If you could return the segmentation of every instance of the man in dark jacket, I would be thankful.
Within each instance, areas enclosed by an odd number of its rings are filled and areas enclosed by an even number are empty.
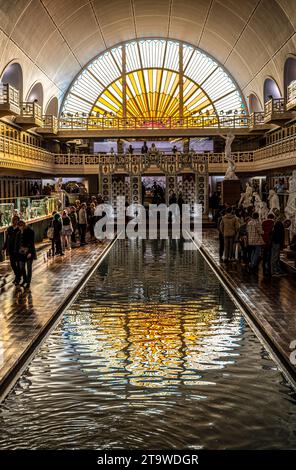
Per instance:
[[[10,259],[10,264],[13,271],[15,275],[14,284],[19,284],[20,278],[18,259],[16,248],[16,238],[19,231],[18,224],[19,220],[19,216],[15,215],[12,220],[12,224],[7,230],[5,242],[2,250],[7,252]]]
[[[36,257],[35,240],[34,242],[35,236],[34,231],[28,226],[27,226],[25,221],[21,220],[18,223],[19,231],[16,238],[16,247],[18,255],[20,275],[23,279],[22,286],[29,289],[30,287],[32,276],[32,267],[33,261]]]
[[[280,263],[280,252],[284,247],[285,235],[285,231],[284,226],[281,220],[277,219],[274,225],[273,229],[271,233],[271,272],[272,276],[280,276],[286,274],[281,270]]]

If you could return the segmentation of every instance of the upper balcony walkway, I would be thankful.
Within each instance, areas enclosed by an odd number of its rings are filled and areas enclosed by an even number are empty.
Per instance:
[[[107,117],[66,116],[59,119],[57,136],[61,138],[68,137],[92,137],[96,136],[103,137],[126,136],[135,137],[140,136],[144,137],[175,136],[216,135],[220,128],[224,130],[230,129],[236,134],[244,134],[249,132],[249,115],[232,115],[220,116],[219,118],[215,115],[189,117],[167,118],[152,117],[146,118],[131,117],[127,118]]]
[[[106,164],[113,166],[114,172],[121,171],[130,166],[131,154],[76,154],[72,153],[62,154],[54,154],[39,147],[22,143],[4,136],[0,136],[0,168],[31,171],[47,174],[57,175],[98,174]],[[296,135],[287,137],[255,151],[235,152],[231,153],[237,165],[237,172],[247,172],[264,171],[273,168],[290,167],[296,165]],[[144,163],[150,159],[160,162],[162,167],[171,162],[177,170],[186,167],[186,163],[196,156],[208,165],[209,174],[225,173],[228,164],[224,159],[224,153],[204,153],[196,154],[191,152],[187,153],[167,153],[157,152],[156,154],[138,155],[134,154],[133,157]]]

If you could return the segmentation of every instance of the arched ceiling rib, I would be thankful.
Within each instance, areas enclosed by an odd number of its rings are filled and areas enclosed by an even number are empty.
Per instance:
[[[262,80],[262,74],[268,75],[274,68],[276,72],[276,81],[282,80],[282,71],[278,69],[278,59],[282,53],[295,46],[295,35],[296,15],[295,0],[105,0],[26,0],[12,1],[0,0],[0,14],[1,70],[9,60],[10,48],[14,53],[17,45],[25,55],[33,78],[36,69],[56,85],[62,94],[84,65],[100,53],[118,43],[141,37],[162,37],[185,41],[202,49],[214,57],[228,69],[238,83],[241,89],[247,91],[250,86],[256,87],[256,80]]]

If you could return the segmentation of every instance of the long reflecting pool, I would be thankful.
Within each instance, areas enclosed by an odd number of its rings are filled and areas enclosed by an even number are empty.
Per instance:
[[[296,405],[295,394],[231,300],[209,267],[197,251],[185,251],[182,241],[135,241],[119,240],[113,247],[72,306],[65,312],[61,323],[49,337],[15,387],[0,408],[0,448],[106,449],[110,448],[141,449],[195,448],[220,449],[226,448],[255,449],[296,448]]]

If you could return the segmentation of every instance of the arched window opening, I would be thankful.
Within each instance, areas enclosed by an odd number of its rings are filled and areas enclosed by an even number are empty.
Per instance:
[[[2,83],[11,85],[14,88],[19,91],[20,102],[23,98],[23,76],[22,69],[19,63],[15,62],[8,65],[5,69],[2,75],[1,80]]]
[[[45,115],[51,115],[57,117],[58,115],[58,100],[56,97],[52,97],[54,98],[51,98],[46,107],[45,111]]]
[[[117,46],[100,55],[87,65],[73,82],[63,101],[61,117],[132,118],[140,119],[149,127],[151,119],[155,119],[164,127],[171,124],[173,118],[177,121],[182,117],[190,118],[202,121],[210,116],[218,123],[219,119],[231,115],[241,115],[247,113],[247,108],[243,97],[235,82],[228,72],[215,60],[204,52],[190,45],[176,41],[160,39],[141,39]]]
[[[249,109],[250,113],[258,112],[262,111],[262,106],[260,102],[258,97],[253,93],[251,93],[249,97]]]
[[[39,82],[34,85],[33,86],[27,96],[27,100],[25,101],[32,102],[36,102],[43,110],[43,88],[41,83]]]
[[[275,81],[271,78],[267,78],[264,83],[264,101],[265,103],[271,99],[276,99],[281,98],[281,94],[278,86]]]

